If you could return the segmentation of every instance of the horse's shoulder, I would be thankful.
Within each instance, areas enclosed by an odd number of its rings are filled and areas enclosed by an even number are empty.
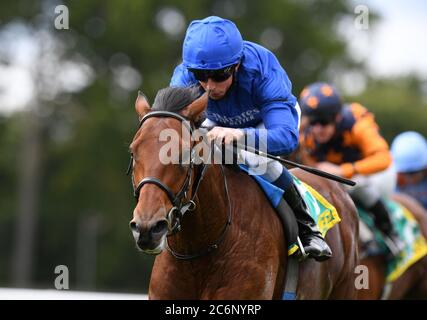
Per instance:
[[[241,170],[237,170],[230,166],[225,166],[225,172],[230,189],[231,192],[238,195],[236,198],[244,197],[243,199],[256,201],[257,198],[262,202],[266,202],[270,207],[268,200],[265,195],[261,188],[259,187],[257,182],[248,174]]]

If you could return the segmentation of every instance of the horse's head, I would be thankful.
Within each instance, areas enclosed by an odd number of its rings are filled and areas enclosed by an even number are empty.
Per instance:
[[[199,88],[177,88],[169,87],[159,91],[151,109],[146,98],[139,94],[135,104],[135,108],[140,120],[139,128],[130,146],[130,150],[132,157],[129,172],[132,172],[132,181],[137,204],[133,212],[133,219],[129,224],[138,247],[146,253],[159,254],[165,247],[168,233],[174,232],[179,223],[179,215],[180,211],[187,200],[187,191],[191,191],[193,176],[193,162],[188,160],[192,153],[193,141],[189,139],[194,128],[193,124],[200,116],[207,106],[207,93],[199,97]]]

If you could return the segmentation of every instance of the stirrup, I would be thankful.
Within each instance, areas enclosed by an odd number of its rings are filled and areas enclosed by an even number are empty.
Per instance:
[[[299,235],[297,238],[297,243],[300,250],[300,254],[298,255],[298,259],[299,261],[303,261],[307,259],[309,256],[309,254],[307,254],[301,241]]]

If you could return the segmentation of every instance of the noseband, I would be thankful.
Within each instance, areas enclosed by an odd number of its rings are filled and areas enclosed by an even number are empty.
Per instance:
[[[147,184],[153,184],[160,188],[167,195],[173,206],[168,213],[166,217],[169,229],[168,236],[172,235],[180,231],[182,217],[188,212],[194,211],[196,207],[195,198],[201,182],[207,169],[208,165],[203,163],[195,182],[195,187],[193,193],[192,198],[185,203],[182,198],[187,198],[187,193],[191,185],[191,180],[194,168],[194,161],[192,153],[193,147],[191,145],[190,154],[190,160],[184,183],[176,195],[170,188],[157,178],[153,177],[144,177],[136,186],[135,184],[133,172],[131,177],[134,190],[134,196],[137,203],[138,201],[142,187]],[[231,222],[231,205],[226,177],[223,166],[221,164],[221,171],[224,178],[224,187],[228,202],[228,215],[226,223],[218,239],[215,243],[210,245],[204,250],[196,254],[186,255],[177,253],[172,250],[167,243],[167,248],[172,255],[178,259],[187,260],[197,258],[209,253],[218,248],[224,237],[227,229]],[[186,126],[189,132],[191,137],[195,128],[193,124],[186,118],[176,113],[165,111],[153,111],[146,114],[139,122],[138,131],[147,119],[155,117],[167,117],[176,119]],[[129,175],[133,170],[133,165],[134,161],[133,154],[131,154],[130,162],[126,174]],[[212,152],[214,150],[212,146]]]

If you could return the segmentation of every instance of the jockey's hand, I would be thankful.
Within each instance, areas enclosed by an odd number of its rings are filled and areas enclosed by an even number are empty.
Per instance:
[[[223,143],[227,145],[230,145],[234,142],[232,141],[243,142],[245,134],[243,130],[239,129],[229,128],[216,126],[207,133],[207,137],[209,141],[209,142],[214,141],[217,143]]]
[[[317,169],[328,172],[328,173],[339,176],[342,176],[342,171],[341,167],[332,163],[328,162],[321,162],[316,165]]]

